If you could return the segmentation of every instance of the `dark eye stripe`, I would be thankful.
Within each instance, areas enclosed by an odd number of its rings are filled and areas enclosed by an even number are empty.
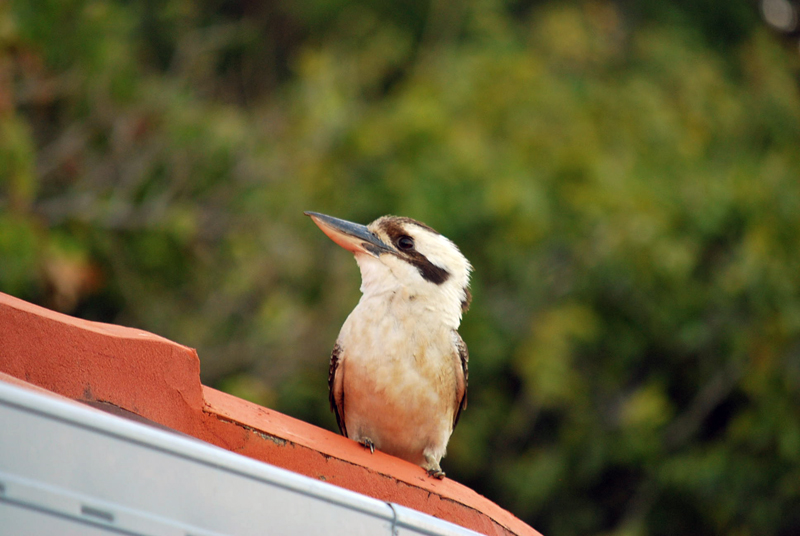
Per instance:
[[[424,279],[435,284],[440,285],[446,281],[450,277],[450,273],[445,269],[438,266],[429,261],[426,257],[417,252],[416,251],[403,257],[417,268],[421,275]]]
[[[431,262],[423,255],[417,251],[413,250],[413,239],[406,235],[401,223],[412,224],[434,231],[423,224],[407,218],[385,219],[381,224],[382,229],[386,234],[391,242],[398,247],[398,256],[415,266],[423,278],[428,281],[438,285],[442,284],[450,277],[450,273],[445,269],[436,265]],[[404,238],[411,240],[412,249],[405,249],[399,244]]]

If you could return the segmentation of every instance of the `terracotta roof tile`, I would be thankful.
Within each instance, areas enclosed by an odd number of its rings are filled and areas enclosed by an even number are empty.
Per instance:
[[[353,441],[318,427],[207,387],[200,383],[200,364],[195,350],[145,331],[78,319],[45,309],[0,292],[0,379],[48,391],[76,400],[115,406],[151,421],[235,452],[382,500],[397,503],[486,534],[499,535],[535,535],[539,533],[497,505],[466,487],[450,479],[438,480],[427,477],[419,467],[377,451],[373,455]]]

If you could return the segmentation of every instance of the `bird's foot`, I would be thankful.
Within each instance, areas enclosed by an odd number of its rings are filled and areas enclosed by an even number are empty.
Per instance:
[[[366,448],[369,448],[370,452],[374,455],[375,448],[374,444],[372,440],[368,438],[364,438],[360,443]]]
[[[433,468],[431,469],[427,469],[426,471],[428,475],[429,476],[440,480],[444,478],[445,476],[445,471],[444,473],[441,469],[437,469]]]
[[[426,470],[428,476],[441,480],[445,477],[445,473],[441,469],[439,462],[442,456],[440,455],[435,455],[429,452],[423,452],[425,463],[422,464],[422,468]]]

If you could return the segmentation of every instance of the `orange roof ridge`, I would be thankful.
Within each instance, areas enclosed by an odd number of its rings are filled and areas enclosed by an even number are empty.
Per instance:
[[[202,385],[200,381],[200,364],[195,350],[142,330],[78,319],[40,307],[0,292],[0,374],[0,381],[8,381],[6,374],[17,379],[19,384],[27,383],[75,400],[110,404],[154,422],[246,456],[385,501],[400,504],[485,534],[535,535],[539,533],[497,505],[466,487],[450,479],[438,480],[429,477],[417,466],[378,451],[372,454],[355,442],[337,434]]]

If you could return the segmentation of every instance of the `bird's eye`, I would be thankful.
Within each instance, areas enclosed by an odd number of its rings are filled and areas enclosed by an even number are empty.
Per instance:
[[[406,251],[411,251],[414,247],[414,241],[411,237],[407,236],[401,236],[397,241],[397,245],[401,250]]]

